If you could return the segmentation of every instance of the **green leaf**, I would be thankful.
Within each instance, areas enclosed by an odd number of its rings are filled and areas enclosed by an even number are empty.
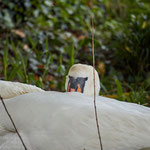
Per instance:
[[[122,101],[123,101],[123,95],[122,97],[123,93],[123,90],[120,82],[117,78],[115,81],[115,82],[117,86],[117,91],[118,99]]]
[[[4,51],[3,61],[4,69],[4,77],[6,81],[7,79],[7,73],[8,59],[8,45],[9,47],[8,36],[6,39],[6,43]]]

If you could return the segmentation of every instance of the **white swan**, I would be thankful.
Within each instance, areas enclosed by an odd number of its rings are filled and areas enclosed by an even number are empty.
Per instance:
[[[43,91],[42,89],[37,87],[34,85],[30,85],[17,82],[6,81],[0,80],[0,94],[2,98],[3,96],[3,99],[6,99],[14,97],[20,95],[27,93],[34,92],[38,92]]]
[[[68,75],[66,76],[66,80],[65,87],[66,91],[70,92],[74,91],[83,93],[90,96],[93,96],[94,94],[93,77],[92,79],[93,75],[93,67],[89,65],[80,64],[76,64],[72,66],[69,71]],[[97,97],[99,95],[100,87],[100,82],[98,74],[96,70],[95,71],[95,78],[96,82],[95,83],[96,93]]]
[[[93,104],[93,96],[87,96],[83,94],[75,92],[69,92],[65,93],[57,92],[52,92],[50,91],[48,92],[29,93],[27,94],[21,95],[5,101],[7,107],[13,119],[29,150],[49,150],[47,149],[56,150],[96,150],[100,149],[99,146],[98,138],[95,120]],[[150,109],[146,107],[135,104],[125,102],[121,102],[113,99],[107,98],[101,96],[97,96],[97,108],[99,116],[101,133],[104,150],[138,150],[143,148],[150,147]],[[0,104],[0,150],[24,150],[7,115],[1,103]],[[84,86],[83,91],[82,91],[83,83],[87,84],[89,80],[93,80],[92,76],[86,80],[87,74],[87,70],[83,68],[82,72],[82,76],[75,76],[69,73],[71,75],[70,84],[66,83],[67,87],[69,91],[79,91],[84,92],[85,88],[92,88]],[[70,85],[73,83],[75,85]]]
[[[72,66],[69,71],[68,76],[66,76],[66,82],[65,86],[66,92],[70,87],[70,91],[74,91],[81,92],[87,95],[94,95],[94,91],[93,80],[88,80],[89,77],[90,79],[93,75],[93,67],[91,66],[80,64],[76,64]],[[0,95],[1,95],[3,99],[13,98],[13,97],[27,93],[38,92],[43,91],[45,91],[40,88],[39,88],[34,85],[25,84],[17,82],[13,82],[0,80]],[[96,83],[96,95],[99,95],[100,86],[99,82],[99,77],[97,71],[95,71],[95,77],[97,82]],[[84,73],[85,72],[86,72],[86,74]],[[79,86],[81,87],[78,87]],[[84,70],[84,72],[83,71]]]

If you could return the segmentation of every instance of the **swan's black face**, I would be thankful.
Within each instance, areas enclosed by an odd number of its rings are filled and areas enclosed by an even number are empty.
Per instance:
[[[88,77],[83,78],[85,77],[79,77],[75,78],[71,76],[69,76],[68,87],[67,88],[67,92],[78,92],[83,93],[84,91],[85,83],[88,79]]]

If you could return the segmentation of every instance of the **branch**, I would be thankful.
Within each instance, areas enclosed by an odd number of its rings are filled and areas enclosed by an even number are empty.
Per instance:
[[[92,20],[92,48],[93,62],[93,75],[94,89],[94,106],[95,112],[96,122],[97,128],[99,139],[100,146],[101,150],[103,150],[102,140],[100,130],[98,119],[98,116],[96,104],[96,94],[95,79],[95,58],[94,43],[94,27],[93,18]]]
[[[6,106],[2,97],[0,96],[1,101],[3,105],[8,116],[11,121],[18,136],[25,150],[27,150],[27,148],[21,136],[18,131],[14,122],[9,112],[8,111],[7,107]]]

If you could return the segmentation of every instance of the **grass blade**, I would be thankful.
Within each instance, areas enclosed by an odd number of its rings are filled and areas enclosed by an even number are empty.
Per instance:
[[[7,74],[8,60],[8,47],[9,43],[8,40],[8,36],[6,39],[6,46],[4,50],[3,60],[4,70],[4,77],[6,81],[7,79]]]

